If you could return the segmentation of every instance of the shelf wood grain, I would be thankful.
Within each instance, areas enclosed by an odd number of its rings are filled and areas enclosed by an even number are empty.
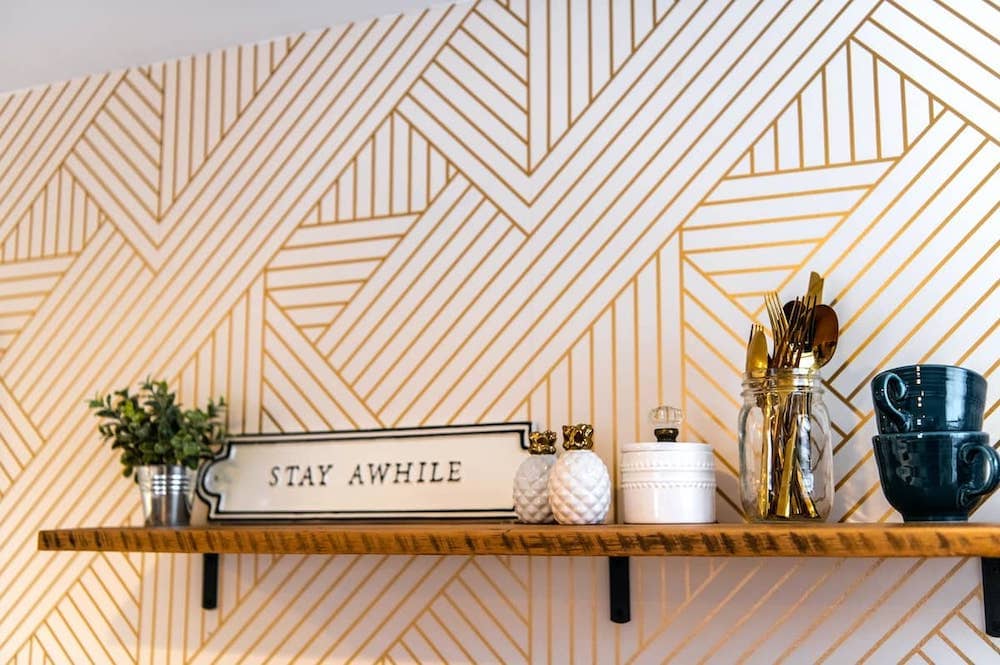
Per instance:
[[[39,550],[118,551],[181,553],[362,554],[604,556],[881,557],[1000,557],[1000,525],[976,523],[944,524],[788,524],[626,525],[569,526],[504,523],[434,523],[225,524],[176,528],[85,528],[39,531]]]

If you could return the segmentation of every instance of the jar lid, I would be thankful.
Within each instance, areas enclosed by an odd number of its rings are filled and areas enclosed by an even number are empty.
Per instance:
[[[695,451],[712,454],[712,445],[698,442],[664,442],[654,441],[652,442],[635,442],[622,445],[622,453],[635,452],[664,452]]]

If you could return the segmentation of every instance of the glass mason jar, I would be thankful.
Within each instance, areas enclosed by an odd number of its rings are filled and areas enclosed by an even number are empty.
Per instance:
[[[834,492],[832,458],[833,454],[829,415],[823,400],[823,391],[818,372],[810,369],[781,368],[771,369],[760,375],[743,375],[743,405],[739,413],[738,436],[740,459],[740,491],[743,508],[750,522],[769,522],[825,520],[831,511]]]

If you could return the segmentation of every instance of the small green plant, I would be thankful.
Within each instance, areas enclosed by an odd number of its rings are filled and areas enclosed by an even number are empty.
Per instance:
[[[182,465],[195,470],[202,459],[210,458],[218,448],[225,436],[225,427],[218,419],[226,406],[223,396],[217,402],[210,399],[205,409],[184,409],[177,403],[175,393],[169,390],[166,381],[152,381],[147,379],[136,394],[132,394],[127,387],[104,396],[97,395],[87,403],[101,421],[98,428],[105,441],[112,441],[112,449],[122,449],[120,460],[124,467],[123,475],[130,478],[135,467],[146,465]]]

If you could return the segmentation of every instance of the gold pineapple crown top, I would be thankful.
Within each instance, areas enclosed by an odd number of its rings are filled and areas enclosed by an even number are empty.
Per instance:
[[[563,447],[567,450],[588,450],[593,448],[593,428],[591,424],[581,424],[574,425],[564,425],[562,429],[564,438]]]
[[[529,452],[533,455],[554,454],[556,451],[556,441],[557,437],[556,433],[550,430],[544,431],[534,431],[529,434]]]

